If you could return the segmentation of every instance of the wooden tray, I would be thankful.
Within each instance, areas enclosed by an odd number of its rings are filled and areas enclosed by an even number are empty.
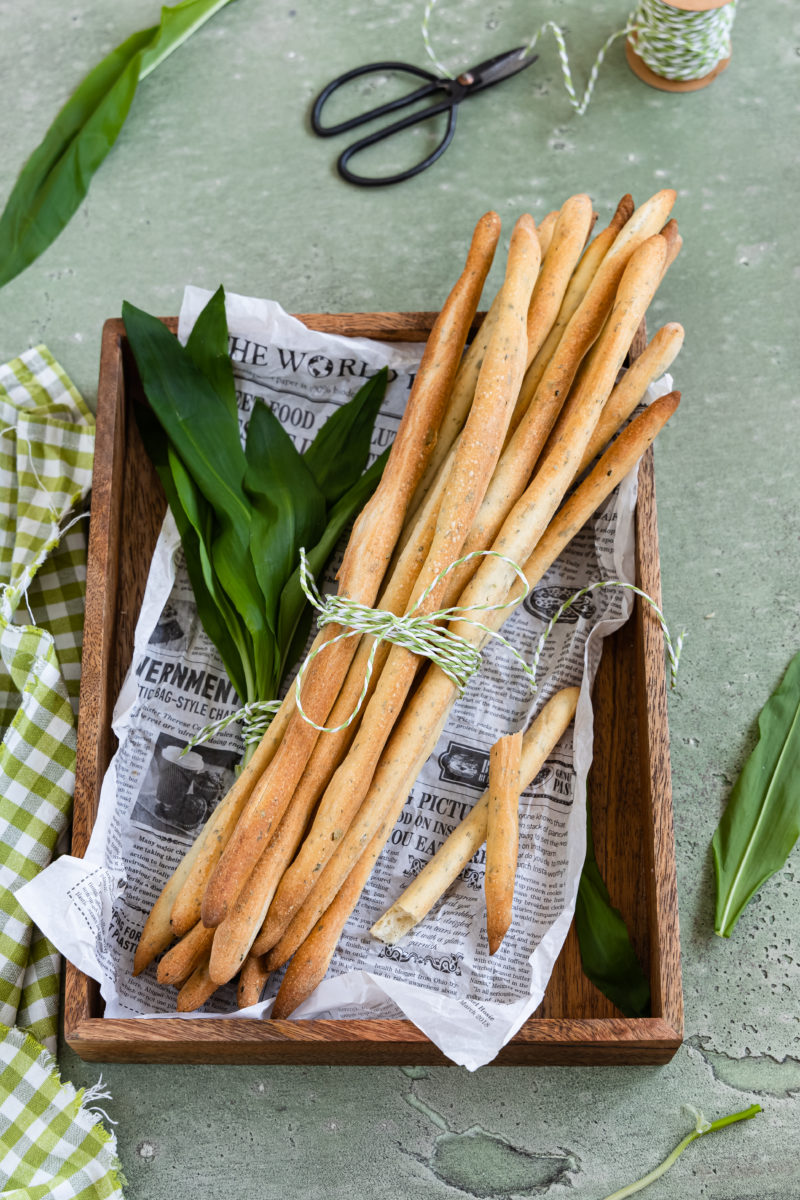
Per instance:
[[[633,619],[606,641],[593,693],[596,727],[594,760],[588,782],[598,859],[612,897],[628,923],[637,952],[651,977],[652,1017],[626,1020],[583,976],[573,930],[556,964],[543,1004],[494,1061],[498,1064],[573,1064],[664,1063],[672,1057],[682,1042],[683,1020],[663,643],[660,625],[650,607],[637,599]],[[84,855],[96,815],[101,783],[114,749],[110,715],[132,656],[134,631],[151,558],[165,510],[163,491],[139,438],[133,407],[143,399],[120,320],[109,320],[104,327],[98,400],[96,458],[92,501],[72,853]],[[66,974],[65,1033],[68,1044],[84,1059],[102,1061],[360,1064],[445,1064],[449,1060],[407,1020],[278,1021],[243,1019],[103,1019],[98,985],[68,963]],[[300,315],[307,326],[334,333],[394,340],[425,341],[436,315],[428,313]],[[652,450],[641,463],[636,526],[636,583],[654,599],[661,600]]]

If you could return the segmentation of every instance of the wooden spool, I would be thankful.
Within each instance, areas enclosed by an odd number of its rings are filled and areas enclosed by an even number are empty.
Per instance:
[[[669,92],[678,93],[686,93],[700,90],[708,86],[729,64],[730,56],[722,60],[706,75],[696,79],[682,81],[668,79],[655,73],[633,49],[630,41],[626,40],[626,56],[629,66],[637,77],[652,87]],[[692,12],[702,12],[725,7],[731,0],[668,0],[671,7]],[[635,42],[635,32],[632,37]]]

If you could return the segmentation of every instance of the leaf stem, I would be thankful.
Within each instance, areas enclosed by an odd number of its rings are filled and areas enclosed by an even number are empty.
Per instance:
[[[759,1104],[753,1104],[747,1109],[727,1116],[710,1123],[698,1116],[695,1129],[682,1140],[661,1164],[645,1176],[604,1198],[607,1200],[622,1200],[642,1190],[657,1180],[671,1168],[683,1152],[692,1142],[705,1135],[740,1121],[750,1119],[763,1110]]]
[[[177,49],[200,27],[231,0],[212,0],[211,4],[204,7],[201,5],[196,19],[184,29],[180,36],[173,40],[163,39],[158,35],[151,49],[146,50],[143,54],[138,78],[140,82],[173,52]],[[177,4],[175,8],[181,8],[185,6],[185,0],[183,4]],[[190,4],[198,0],[189,0]]]

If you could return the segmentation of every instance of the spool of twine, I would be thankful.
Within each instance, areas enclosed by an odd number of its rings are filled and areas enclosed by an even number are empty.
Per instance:
[[[631,21],[632,28],[626,41],[626,56],[629,65],[638,78],[656,89],[678,93],[695,91],[706,87],[727,67],[731,57],[730,36],[737,0],[651,0],[642,0]]]

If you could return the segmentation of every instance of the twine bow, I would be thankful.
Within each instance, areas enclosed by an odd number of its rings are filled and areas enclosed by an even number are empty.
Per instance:
[[[378,645],[382,641],[389,641],[433,661],[453,683],[460,693],[481,667],[481,650],[442,623],[455,619],[465,621],[480,629],[503,645],[518,661],[534,688],[532,670],[520,653],[500,634],[468,614],[516,607],[528,593],[528,583],[523,571],[513,560],[495,551],[475,551],[457,559],[435,577],[407,613],[399,616],[386,610],[375,609],[348,598],[332,595],[323,600],[308,569],[305,553],[300,549],[300,584],[308,600],[319,611],[318,628],[333,624],[345,626],[346,630],[307,655],[298,673],[295,683],[297,708],[304,719],[320,732],[337,732],[349,726],[358,714],[367,695]],[[356,705],[349,717],[339,725],[330,727],[317,724],[303,709],[301,699],[302,678],[311,661],[325,649],[344,639],[365,634],[375,638],[366,665],[364,683]],[[479,557],[496,557],[510,566],[523,584],[523,593],[502,603],[455,606],[424,614],[417,612],[430,594],[449,573],[465,563]]]

